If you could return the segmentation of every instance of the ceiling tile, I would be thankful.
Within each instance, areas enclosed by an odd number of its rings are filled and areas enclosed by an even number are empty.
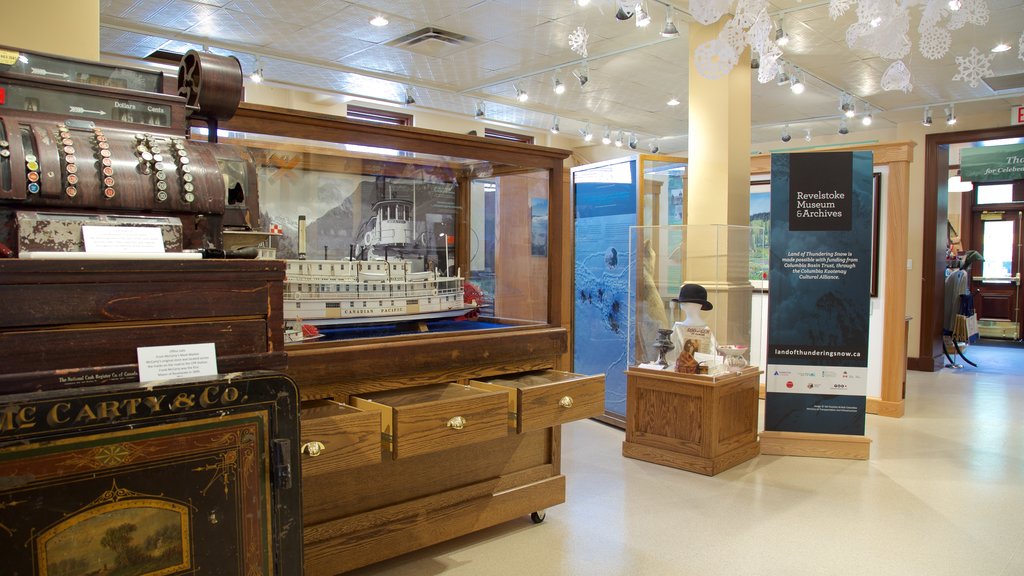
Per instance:
[[[336,14],[349,5],[345,2],[334,0],[232,0],[224,6],[227,10],[265,19],[277,20],[301,26],[307,26]]]

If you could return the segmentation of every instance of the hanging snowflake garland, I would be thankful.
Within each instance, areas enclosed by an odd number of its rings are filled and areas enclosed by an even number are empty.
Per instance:
[[[587,45],[589,37],[587,30],[581,26],[575,29],[569,36],[569,42],[571,50],[585,59],[588,55]]]
[[[716,80],[727,75],[738,61],[738,56],[728,43],[717,38],[700,44],[694,52],[694,61],[698,73],[710,80]]]
[[[947,29],[935,27],[924,29],[921,33],[919,44],[919,51],[926,59],[935,60],[942,58],[949,50],[951,43],[951,34]]]
[[[704,25],[710,25],[719,20],[729,9],[731,2],[730,0],[691,0],[690,7],[691,14],[696,21]]]
[[[774,80],[781,68],[780,61],[782,54],[781,50],[773,41],[766,50],[760,52],[760,64],[758,70],[758,83],[765,84]]]
[[[911,76],[910,71],[902,61],[898,60],[890,65],[882,76],[881,83],[883,90],[888,91],[902,90],[905,93],[912,91]]]
[[[831,0],[829,6],[829,14],[832,20],[836,20],[848,11],[852,5],[852,0]]]
[[[982,78],[990,77],[995,74],[991,69],[991,62],[996,54],[982,54],[976,47],[972,47],[969,56],[963,57],[956,57],[956,61],[959,68],[959,72],[953,76],[952,80],[961,80],[967,83],[972,88],[977,87]]]
[[[1024,60],[1024,34],[1023,32],[1018,42],[1019,50],[1018,57],[1022,60]]]

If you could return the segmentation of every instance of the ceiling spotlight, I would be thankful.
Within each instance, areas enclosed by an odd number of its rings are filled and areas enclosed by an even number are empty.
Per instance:
[[[876,28],[880,26],[882,22],[882,17],[880,16],[876,16],[870,20],[869,24],[872,28]]]
[[[476,106],[476,110],[475,115],[477,118],[481,118],[486,115],[485,106],[482,101],[478,101]]]
[[[796,70],[795,69],[790,78],[790,88],[793,93],[797,95],[802,94],[805,90],[805,86]]]
[[[673,20],[673,10],[672,5],[666,4],[666,17],[663,29],[660,34],[663,37],[670,38],[679,36],[679,32]]]
[[[566,87],[556,75],[553,82],[553,93],[560,95],[566,92]]]
[[[865,114],[862,118],[862,124],[865,126],[870,126],[873,121],[873,114],[869,105],[866,109]]]
[[[580,133],[583,138],[585,142],[592,142],[593,136],[590,123],[588,122],[585,128],[580,130]]]
[[[805,142],[811,142],[812,140],[811,129],[805,129],[805,134],[804,138]]]
[[[948,0],[947,6],[950,11],[955,12],[959,10],[962,6],[962,0]]]
[[[788,124],[786,124],[783,129],[780,138],[782,142],[789,142],[791,139],[791,135],[789,132],[788,128]]]
[[[549,131],[553,134],[557,134],[560,132],[559,121],[558,116],[553,116],[552,124]]]
[[[778,86],[782,86],[788,83],[790,79],[789,75],[786,73],[784,64],[780,62],[779,70],[776,76],[776,82]]]
[[[1004,42],[1001,42],[991,49],[991,52],[995,53],[999,53],[1007,51],[1011,49],[1010,45]]]
[[[515,91],[517,100],[522,103],[528,101],[529,97],[528,93],[517,85],[513,84]]]
[[[611,144],[611,140],[610,129],[606,125],[605,129],[604,134],[602,138],[602,144],[607,145]]]
[[[615,140],[615,146],[620,148],[623,144],[623,131],[619,129],[617,136]]]
[[[617,0],[618,8],[615,15],[616,19],[623,21],[630,19],[634,15],[635,5],[630,2],[625,2],[622,0]]]
[[[371,25],[378,27],[388,26],[389,20],[384,16],[379,14],[375,16],[370,20]]]
[[[633,150],[636,150],[638,145],[638,139],[633,131],[630,135],[628,142],[628,147]]]
[[[636,16],[635,25],[639,28],[647,27],[651,22],[651,17],[646,5],[646,0],[638,2],[637,1],[635,6]]]
[[[932,115],[930,107],[926,107],[923,114],[922,125],[927,127],[932,125]]]
[[[775,40],[777,45],[781,47],[786,46],[789,42],[789,37],[783,27],[783,22],[780,17],[779,26],[777,30],[776,29]]]
[[[849,133],[849,129],[847,123],[846,118],[842,118],[840,122],[838,130],[838,134],[845,135]]]
[[[673,97],[668,100],[666,104],[669,106],[677,106],[681,103],[680,102],[677,98]]]
[[[652,141],[649,145],[649,150],[651,154],[656,154],[658,153],[660,149],[656,142]]]
[[[580,7],[585,7],[589,5],[590,4],[590,0],[575,0],[575,4]]]
[[[411,86],[407,86],[405,90],[405,105],[411,105],[416,103],[416,101],[413,94],[413,90]]]
[[[758,52],[751,50],[750,69],[759,69],[760,65],[759,56]]]
[[[954,104],[950,104],[949,106],[945,108],[946,119],[947,125],[951,126],[956,124],[957,120],[955,115]]]
[[[582,67],[576,70],[572,73],[574,77],[576,77],[579,83],[581,88],[586,85],[589,79],[589,71],[588,67],[585,62]]]
[[[249,76],[249,78],[252,82],[257,84],[261,83],[264,79],[263,69],[257,60],[257,66]]]

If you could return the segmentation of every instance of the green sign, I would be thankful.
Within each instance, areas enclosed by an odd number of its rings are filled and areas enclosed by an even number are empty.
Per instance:
[[[968,181],[977,182],[1003,181],[1024,179],[1024,144],[1010,144],[1006,145],[967,148],[961,149],[960,156],[960,166],[961,178]]]

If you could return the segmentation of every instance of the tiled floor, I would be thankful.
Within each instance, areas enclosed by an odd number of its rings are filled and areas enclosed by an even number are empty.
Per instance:
[[[935,373],[909,372],[905,418],[868,417],[867,434],[873,441],[868,462],[763,455],[711,478],[621,457],[622,432],[589,420],[563,427],[563,470],[568,480],[567,503],[548,509],[546,522],[532,526],[528,517],[354,572],[360,575],[542,576],[547,575],[697,575],[930,576],[951,575],[1024,576],[1024,377],[971,369],[945,370]],[[1019,364],[1024,367],[1024,350],[1019,350]]]

